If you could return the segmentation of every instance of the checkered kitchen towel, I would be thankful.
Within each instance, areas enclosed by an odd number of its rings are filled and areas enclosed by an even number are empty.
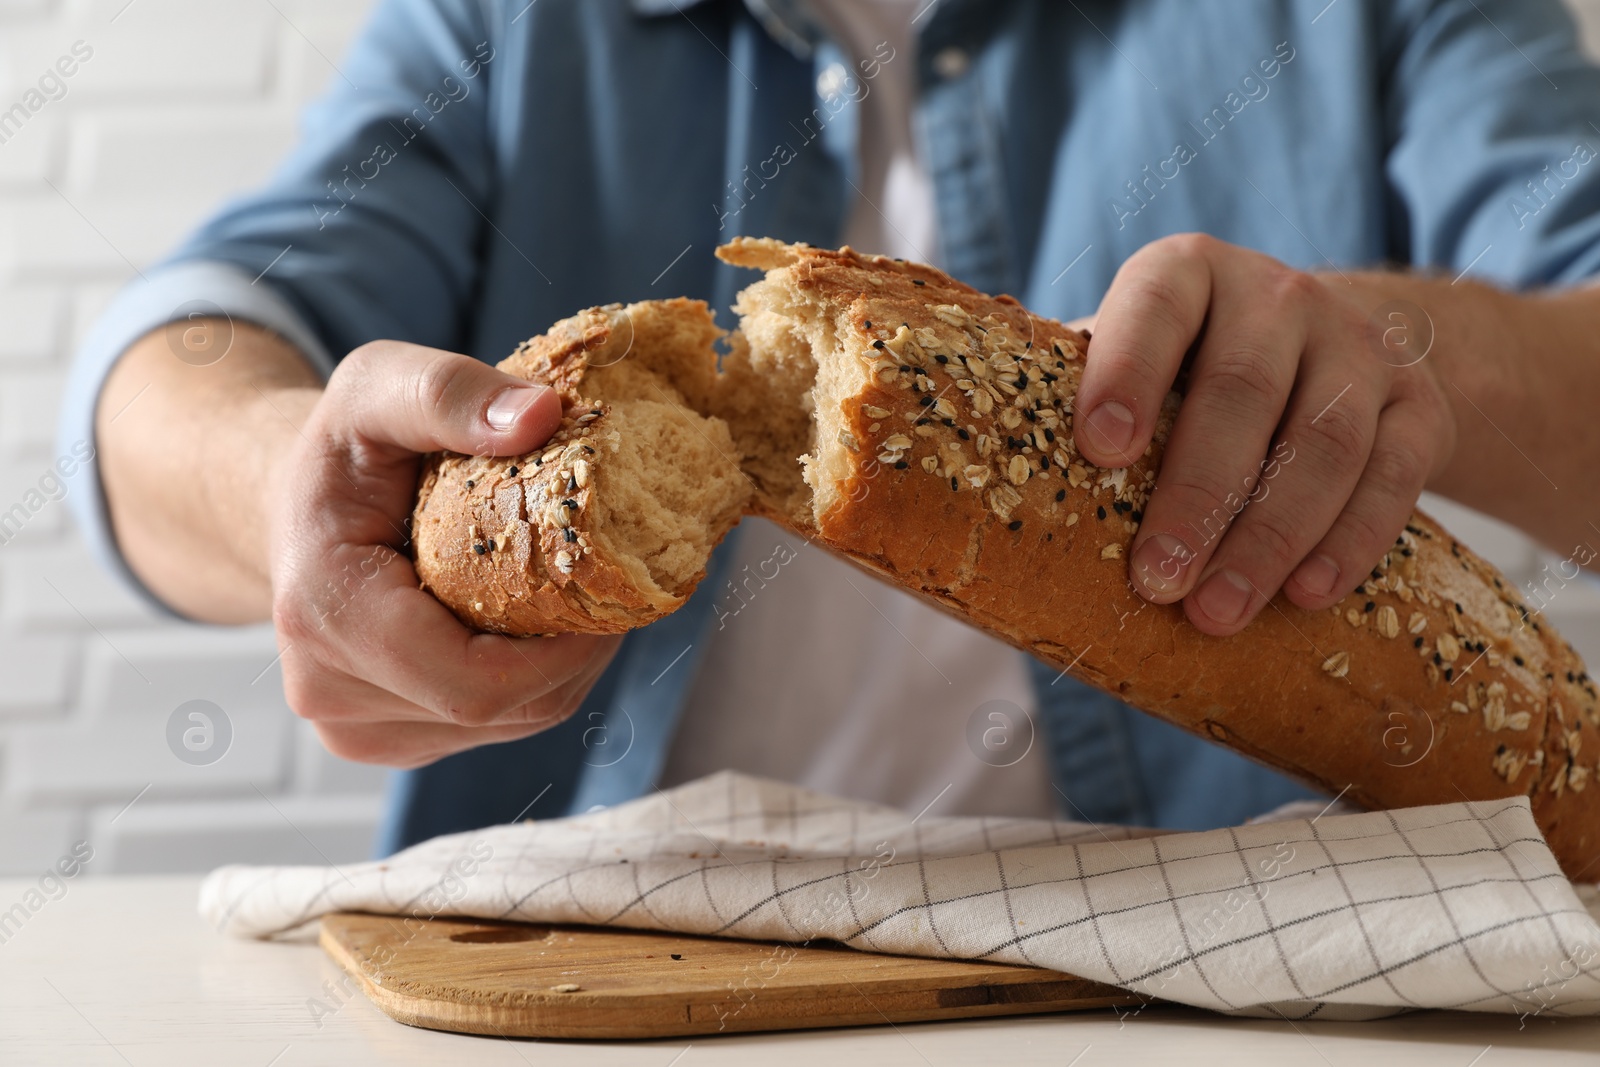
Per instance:
[[[1297,1018],[1369,1018],[1415,1007],[1552,1015],[1600,1014],[1600,894],[1565,880],[1522,798],[1361,814],[1316,814],[1208,832],[1178,834],[1045,821],[923,817],[726,772],[608,810],[566,819],[505,825],[431,840],[383,861],[336,868],[222,867],[203,883],[200,911],[216,928],[240,936],[270,936],[335,910],[597,924],[785,941],[830,938],[868,951],[1008,962],[1056,969],[1165,999],[1230,1013]]]

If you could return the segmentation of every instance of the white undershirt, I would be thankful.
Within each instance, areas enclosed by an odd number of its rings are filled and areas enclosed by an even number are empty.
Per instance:
[[[1055,811],[1042,736],[1026,742],[1035,702],[1021,653],[761,520],[747,520],[739,547],[718,597],[717,617],[664,770],[662,785],[672,785],[725,768],[781,779],[830,793],[919,811],[932,803],[934,814],[1050,817]],[[857,61],[894,54],[877,65],[868,79],[847,88],[861,103],[860,193],[849,214],[844,241],[859,250],[932,261],[937,255],[932,185],[914,153],[911,119],[916,77],[911,20],[928,0],[812,0],[818,15]]]

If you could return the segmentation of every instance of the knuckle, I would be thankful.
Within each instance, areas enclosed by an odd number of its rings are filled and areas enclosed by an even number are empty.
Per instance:
[[[1158,243],[1163,249],[1175,254],[1189,258],[1200,258],[1208,256],[1221,242],[1208,234],[1200,232],[1184,232],[1161,239]]]
[[[283,689],[285,700],[293,713],[300,718],[314,722],[329,718],[324,701],[324,691],[314,671],[286,661],[283,673]]]
[[[1335,404],[1307,422],[1303,428],[1304,439],[1312,451],[1320,454],[1334,464],[1343,464],[1356,461],[1367,454],[1369,441],[1368,427],[1352,405]]]
[[[377,364],[392,350],[393,342],[385,340],[373,340],[365,343],[350,351],[343,360],[339,361],[330,380],[330,384],[336,380],[341,383],[356,379],[362,379],[370,375]]]
[[[1303,556],[1309,540],[1300,532],[1306,529],[1305,524],[1280,508],[1262,508],[1252,516],[1247,533],[1252,544],[1246,559],[1267,559],[1276,568],[1285,569]]]
[[[1420,456],[1413,450],[1400,444],[1389,444],[1376,447],[1368,458],[1364,477],[1369,481],[1372,489],[1382,498],[1410,498],[1412,504],[1425,478],[1426,466]]]
[[[1146,512],[1147,516],[1159,506],[1177,525],[1188,525],[1191,535],[1191,547],[1198,549],[1220,537],[1246,505],[1248,498],[1227,488],[1226,476],[1211,467],[1186,465],[1183,469],[1163,474]]]
[[[1202,375],[1204,384],[1213,395],[1229,404],[1253,411],[1276,407],[1280,400],[1280,386],[1275,372],[1270,346],[1258,339],[1243,339],[1231,344],[1207,363]],[[1197,381],[1194,388],[1198,393],[1202,383]]]
[[[1323,294],[1323,287],[1313,275],[1273,261],[1266,286],[1269,299],[1277,305],[1295,308],[1304,308],[1316,302]]]
[[[505,701],[491,698],[483,694],[469,694],[442,703],[441,711],[445,718],[456,725],[477,728],[496,724],[507,712],[508,706]]]
[[[1340,520],[1343,530],[1343,536],[1354,563],[1364,572],[1381,556],[1387,546],[1393,543],[1404,521],[1387,522],[1379,515],[1368,508],[1358,507],[1348,510]]]
[[[341,759],[361,763],[374,764],[387,763],[390,756],[387,748],[381,741],[377,732],[371,730],[346,728],[335,725],[318,725],[317,732],[320,740],[329,753]]]
[[[273,599],[272,620],[275,631],[285,648],[301,646],[318,637],[319,629],[302,601],[281,594]]]
[[[1123,307],[1139,320],[1153,327],[1159,334],[1186,335],[1190,332],[1188,301],[1175,279],[1160,274],[1144,273],[1132,277],[1126,282],[1122,296]]]
[[[413,382],[414,396],[418,411],[426,417],[445,410],[461,376],[462,368],[461,358],[446,354],[429,357],[416,374]]]

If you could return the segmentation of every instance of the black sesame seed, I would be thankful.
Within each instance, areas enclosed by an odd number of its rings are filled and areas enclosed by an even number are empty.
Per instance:
[[[908,469],[909,464],[905,460],[897,460],[894,464],[895,469],[900,470]]]
[[[1020,389],[1025,389],[1029,383],[1026,373],[1019,374],[1019,375],[1014,384]]]
[[[579,488],[574,475],[569,475],[567,488],[569,492],[576,492]]]
[[[1047,531],[1046,538],[1047,542],[1053,541],[1053,533]]]
[[[914,285],[921,286],[925,286],[926,282],[921,279],[913,279],[912,282]]]
[[[939,354],[934,357],[937,363],[944,364],[948,364],[949,361],[947,356],[943,354]]]
[[[1423,646],[1424,640],[1420,635],[1413,640],[1413,647],[1419,649]]]
[[[959,428],[957,431],[959,437],[963,440],[970,440],[970,433],[964,428]]]
[[[519,469],[517,466],[510,466],[506,472],[508,477],[516,477],[518,473]]]
[[[1041,454],[1040,461],[1040,467],[1041,471],[1048,471],[1050,464],[1050,460],[1048,455]]]
[[[1030,408],[1026,409],[1023,409],[1023,414],[1026,419],[1031,422],[1036,422],[1037,418],[1034,410]]]
[[[1143,515],[1142,510],[1134,509],[1130,514],[1131,519],[1136,522],[1142,522]]]
[[[1052,430],[1047,427],[1043,431],[1047,441],[1052,443],[1056,441],[1056,437]]]
[[[1363,610],[1366,613],[1370,613],[1374,611],[1376,606],[1374,601],[1369,600],[1365,602]]]
[[[575,543],[577,539],[575,532],[569,527],[563,529],[564,537],[567,543]]]
[[[865,320],[863,326],[864,329],[872,329],[872,322],[869,320]]]
[[[1107,514],[1104,506],[1097,506],[1097,519],[1104,520]]]
[[[1575,673],[1570,670],[1566,672],[1566,680],[1570,683],[1575,683]]]
[[[465,487],[469,490],[475,488],[475,480],[469,478],[465,483]]]
[[[1022,520],[1012,520],[1008,525],[1008,529],[1014,532],[1020,530],[1022,524]]]
[[[1436,651],[1432,656],[1432,660],[1435,665],[1442,665],[1442,656]]]
[[[582,448],[585,453],[589,455],[596,455],[595,450],[591,447],[583,444]]]
[[[1444,671],[1444,677],[1447,682],[1451,680],[1453,675],[1453,667],[1447,667]]]
[[[1463,613],[1463,609],[1459,602],[1455,602],[1454,605],[1456,613],[1459,614]]]
[[[884,341],[880,339],[872,341],[872,347],[880,351],[885,349],[886,345]]]
[[[916,419],[914,423],[915,426],[929,425],[933,421],[925,416]]]
[[[920,397],[918,401],[921,406],[926,407],[931,407],[935,402],[935,398],[925,395]]]
[[[1525,660],[1519,655],[1514,655],[1513,659],[1516,665],[1520,667],[1525,666]]]
[[[900,364],[897,369],[902,372],[912,371],[911,366],[907,364]],[[919,368],[917,373],[922,373]]]
[[[1055,499],[1058,502],[1063,501],[1066,495],[1066,489],[1061,489],[1056,492]]]
[[[486,548],[483,544],[479,543],[473,545],[474,552],[481,556],[486,552]]]
[[[681,954],[673,953],[670,958],[676,961],[683,958]]]
[[[536,466],[542,466],[543,460],[543,456],[539,457],[536,457],[534,462]]]
[[[573,510],[578,509],[578,505],[576,501],[570,498],[565,498],[560,501],[562,507]]]
[[[1006,439],[1008,448],[1015,450],[1021,446],[1015,437],[1008,435]]]
[[[947,427],[954,427],[955,425],[953,418],[946,418],[941,420],[942,424]]]
[[[957,478],[952,475],[950,479],[950,485],[952,491],[958,491],[958,485]]]

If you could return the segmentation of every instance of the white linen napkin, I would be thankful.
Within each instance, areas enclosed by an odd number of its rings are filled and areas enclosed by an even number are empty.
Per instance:
[[[1600,1014],[1600,893],[1565,880],[1522,798],[1356,814],[1317,814],[1208,832],[1173,833],[1052,821],[934,817],[833,798],[781,783],[725,772],[607,810],[564,819],[505,825],[433,839],[382,861],[335,868],[229,866],[210,874],[201,889],[200,912],[216,929],[244,938],[277,935],[333,911],[596,924],[795,942],[824,937],[868,951],[1028,964],[1059,970],[1167,1000],[1230,1013],[1272,1017],[1369,1018],[1422,1007],[1554,1016]]]

